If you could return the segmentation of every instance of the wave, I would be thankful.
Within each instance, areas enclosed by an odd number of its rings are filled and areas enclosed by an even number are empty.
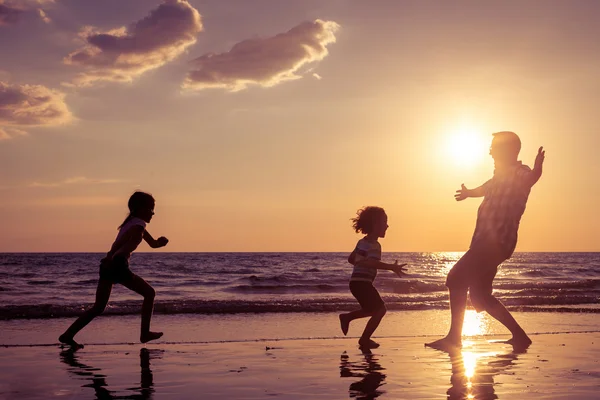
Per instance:
[[[507,282],[500,279],[494,282],[494,288],[501,289],[529,289],[534,288],[550,290],[579,289],[589,289],[596,288],[600,289],[600,279],[587,279],[576,281],[567,281],[535,282],[529,281],[517,282],[513,281]]]
[[[55,283],[55,281],[53,280],[31,280],[26,282],[28,283],[26,284],[33,285],[47,285]]]
[[[247,313],[340,312],[357,308],[356,300],[349,298],[329,298],[327,299],[291,299],[267,301],[229,300],[170,300],[157,302],[154,309],[154,313],[171,315],[180,314],[224,314]],[[581,297],[575,300],[568,298],[558,298],[540,300],[535,297],[501,299],[509,310],[547,312],[567,312],[600,313],[597,297]],[[80,314],[92,304],[71,304],[65,305],[43,304],[31,304],[29,305],[16,305],[0,306],[0,320],[54,318],[75,317]],[[447,298],[434,297],[400,298],[384,296],[387,309],[393,311],[428,310],[448,310]],[[117,301],[110,304],[105,311],[105,315],[135,315],[140,313],[140,301]]]
[[[224,289],[225,292],[272,294],[288,294],[311,293],[321,293],[340,292],[342,289],[333,285],[325,284],[303,285],[302,284],[284,285],[266,285],[254,284],[252,285],[240,285],[234,286]]]

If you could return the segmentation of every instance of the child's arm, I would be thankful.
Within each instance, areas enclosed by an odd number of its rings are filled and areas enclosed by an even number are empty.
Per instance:
[[[383,270],[388,270],[397,273],[402,272],[404,266],[408,264],[398,264],[397,261],[393,264],[386,263],[379,260],[368,258],[360,261],[355,265],[369,268],[373,268]]]
[[[457,201],[461,201],[467,198],[472,197],[472,198],[483,197],[485,194],[485,189],[486,183],[474,189],[467,189],[464,184],[461,184],[461,189],[457,190],[454,196]]]
[[[147,230],[143,230],[143,238],[148,244],[151,248],[158,248],[166,246],[168,242],[168,240],[165,236],[159,238],[155,240]]]

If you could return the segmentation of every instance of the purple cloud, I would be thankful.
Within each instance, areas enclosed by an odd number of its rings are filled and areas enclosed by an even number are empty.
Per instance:
[[[21,14],[31,11],[35,11],[45,23],[51,22],[44,11],[39,7],[54,3],[54,0],[0,0],[0,26],[5,25],[13,25],[19,21]]]
[[[6,139],[21,134],[25,134],[22,128],[41,126],[52,126],[62,124],[68,122],[72,119],[72,115],[64,101],[64,94],[58,91],[39,85],[24,85],[10,84],[0,81],[0,137]]]
[[[185,0],[164,0],[162,4],[150,12],[148,16],[127,27],[118,28],[104,33],[96,31],[94,27],[86,27],[80,35],[85,43],[84,47],[68,55],[64,60],[65,64],[76,65],[86,68],[84,72],[75,79],[74,84],[85,86],[98,81],[108,81],[127,82],[149,70],[157,68],[171,61],[181,54],[190,46],[196,42],[196,35],[203,30],[200,13]]]
[[[189,72],[183,84],[183,89],[198,90],[213,88],[220,88],[232,91],[244,90],[248,85],[253,84],[268,87],[276,85],[282,82],[302,78],[296,72],[306,64],[319,61],[328,55],[327,45],[336,42],[334,33],[339,29],[339,25],[332,21],[315,20],[314,22],[304,22],[285,32],[272,37],[248,39],[237,43],[227,52],[218,54],[208,53],[192,61],[195,69]]]
[[[5,25],[9,25],[17,23],[19,19],[19,15],[24,11],[12,5],[4,3],[4,1],[0,0],[0,26]]]

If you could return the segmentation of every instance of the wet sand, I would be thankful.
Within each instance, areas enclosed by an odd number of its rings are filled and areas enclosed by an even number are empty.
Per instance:
[[[191,337],[194,328],[204,325],[208,319],[221,330],[237,330],[229,335],[231,341],[212,341],[208,333],[198,336],[207,340],[164,341],[146,345],[104,341],[120,331],[120,336],[129,337],[122,323],[132,321],[116,317],[105,318],[91,326],[86,338],[97,340],[76,352],[68,351],[50,343],[6,343],[0,350],[0,399],[105,399],[116,398],[147,399],[304,399],[379,398],[386,399],[595,399],[600,388],[600,330],[592,329],[590,316],[558,314],[521,314],[517,318],[546,322],[549,328],[568,323],[573,329],[561,332],[550,329],[532,334],[533,345],[525,351],[515,351],[511,346],[495,341],[508,338],[507,334],[477,335],[466,338],[463,350],[453,355],[422,346],[431,336],[416,333],[378,338],[382,346],[370,353],[362,352],[356,347],[356,338],[341,338],[336,331],[328,338],[290,338],[303,333],[307,326],[319,333],[320,321],[330,321],[334,314],[294,314],[284,317],[295,321],[280,327],[279,315],[263,315],[260,322],[265,328],[271,320],[273,339],[255,340],[249,316],[237,316],[218,325],[219,319],[200,316],[174,317],[169,322],[171,338]],[[388,321],[388,332],[395,317],[404,321],[420,317],[394,313]],[[21,321],[25,339],[35,335],[27,325],[37,321]],[[7,338],[18,341],[13,321]],[[64,321],[47,321],[47,328],[64,325]],[[361,326],[351,327],[351,334],[359,334]],[[421,324],[426,324],[429,316],[421,314]],[[286,333],[289,338],[276,340]],[[409,332],[423,328],[413,326]]]

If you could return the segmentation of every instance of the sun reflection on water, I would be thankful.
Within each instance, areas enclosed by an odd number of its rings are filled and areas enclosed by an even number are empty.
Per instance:
[[[465,311],[464,323],[462,333],[463,336],[471,336],[482,335],[488,332],[488,320],[483,313],[478,313],[474,310],[470,309]]]

